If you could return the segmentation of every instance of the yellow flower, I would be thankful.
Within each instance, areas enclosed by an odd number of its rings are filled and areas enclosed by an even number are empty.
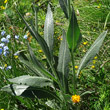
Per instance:
[[[61,40],[62,40],[62,36],[60,36],[56,39]]]
[[[97,63],[96,62],[96,60],[93,60],[93,64]]]
[[[98,57],[96,56],[94,57],[95,61]]]
[[[16,59],[19,57],[16,55],[13,57]]]
[[[74,103],[78,103],[80,100],[80,96],[78,95],[72,95],[72,97],[71,98]]]
[[[0,6],[2,7],[0,8],[4,10],[6,8],[4,6]]]
[[[7,3],[8,1],[9,0],[5,0],[4,3]]]
[[[96,67],[93,65],[90,67],[93,69]]]
[[[6,69],[7,65],[7,64],[5,64],[4,66]]]
[[[82,50],[85,54],[86,50],[85,49]]]
[[[100,8],[100,6],[97,6],[97,8]]]
[[[41,53],[44,51],[40,50],[38,51]]]
[[[83,42],[83,45],[87,45],[88,44],[87,40],[86,42]]]
[[[43,32],[40,32],[40,35],[43,35]]]
[[[0,110],[4,110],[5,109],[0,109]]]
[[[78,69],[78,66],[75,66],[75,69]]]

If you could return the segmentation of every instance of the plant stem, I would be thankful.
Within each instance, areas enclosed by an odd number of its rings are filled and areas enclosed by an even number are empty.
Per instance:
[[[76,83],[77,85],[76,78],[75,70],[74,59],[74,55],[72,50],[71,52],[71,56],[72,64],[72,68],[73,80],[73,86],[74,94],[76,94]]]
[[[68,14],[70,20],[71,14],[71,7],[70,3],[71,5],[70,0],[68,0],[68,12],[69,16]]]

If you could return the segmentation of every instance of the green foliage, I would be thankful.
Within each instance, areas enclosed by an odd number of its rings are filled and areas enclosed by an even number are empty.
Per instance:
[[[67,33],[67,39],[69,47],[72,51],[72,52],[75,51],[75,50],[77,47],[79,43],[80,41],[81,43],[81,38],[82,38],[79,27],[77,23],[77,20],[75,15],[74,8],[72,11],[72,15],[71,16],[69,25]]]
[[[40,46],[43,51],[40,56],[44,53],[46,57],[41,61],[39,57],[35,51],[34,52],[35,48],[31,50],[31,47],[36,47],[36,43],[32,42],[28,44],[28,48],[29,54],[26,54],[26,50],[20,51],[17,53],[21,62],[26,66],[25,70],[29,75],[25,75],[17,77],[10,79],[6,80],[12,84],[5,86],[0,90],[5,91],[6,91],[10,93],[15,96],[19,96],[28,97],[34,98],[34,99],[26,101],[26,99],[19,97],[15,97],[17,98],[13,100],[21,101],[18,104],[18,108],[21,109],[20,107],[28,107],[24,109],[49,109],[55,110],[53,109],[60,110],[72,110],[77,108],[79,110],[80,106],[84,109],[86,109],[83,104],[94,106],[92,109],[98,109],[102,107],[99,105],[103,105],[104,98],[106,98],[110,95],[106,95],[105,90],[105,89],[99,94],[100,98],[100,103],[98,106],[97,93],[99,92],[94,89],[97,89],[95,84],[99,83],[104,79],[104,75],[102,74],[98,77],[99,72],[94,71],[96,70],[91,70],[85,69],[85,76],[81,75],[81,79],[79,79],[80,74],[79,74],[82,69],[91,61],[93,60],[94,56],[98,53],[100,48],[107,33],[106,31],[101,34],[93,44],[85,55],[81,61],[79,68],[76,76],[75,65],[78,63],[75,61],[77,58],[79,63],[79,56],[77,55],[78,49],[79,51],[78,46],[80,42],[82,37],[80,31],[77,21],[75,13],[70,4],[70,0],[60,0],[60,5],[69,21],[69,25],[66,32],[63,30],[59,52],[59,57],[53,55],[57,55],[58,51],[55,54],[53,46],[54,40],[53,34],[54,34],[53,16],[52,11],[49,4],[48,6],[46,18],[44,26],[44,37],[42,37],[39,33],[39,29],[40,25],[38,25],[38,19],[37,15],[39,15],[38,10],[39,8],[34,4],[32,5],[35,16],[34,20],[29,24],[27,19],[21,15],[21,10],[19,11],[18,12],[22,19],[26,25],[26,28],[30,31],[31,35],[35,38],[39,45],[37,45],[37,50]],[[70,100],[72,95],[80,95],[81,99],[79,103],[74,103]],[[109,107],[109,101],[104,101],[106,102],[104,108],[105,110],[110,108]],[[96,74],[93,76],[89,77],[87,73],[91,71],[92,76],[95,72]],[[86,97],[91,99],[87,103]],[[87,78],[87,81],[84,79]],[[93,101],[92,99],[91,97],[93,97]],[[96,99],[97,101],[95,104]],[[43,31],[43,29],[40,30]],[[51,20],[50,18],[51,15]],[[80,57],[82,56],[81,54]],[[25,103],[28,102],[30,103]]]

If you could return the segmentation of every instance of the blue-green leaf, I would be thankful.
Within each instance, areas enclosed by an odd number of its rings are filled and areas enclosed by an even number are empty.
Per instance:
[[[20,61],[26,65],[29,69],[30,70],[35,74],[38,76],[40,76],[47,77],[52,79],[56,82],[57,82],[53,75],[50,73],[44,68],[43,67],[39,61],[38,61],[34,55],[34,54],[29,46],[29,50],[31,58],[32,61],[30,61],[22,51],[20,52],[18,51],[17,53],[19,56]],[[33,64],[32,62],[33,60]]]
[[[92,61],[95,56],[99,51],[100,48],[107,33],[107,31],[104,31],[104,32],[100,34],[100,35],[92,45],[85,55],[82,59],[80,64],[79,67],[77,74],[77,77],[79,75],[80,71]]]
[[[49,48],[46,42],[45,41],[39,34],[35,29],[35,28],[31,23],[31,27],[20,13],[17,9],[17,11],[18,13],[26,25],[33,37],[37,40],[40,45],[48,60],[48,62],[51,62],[52,60]]]
[[[70,53],[66,39],[66,34],[64,30],[63,31],[63,39],[60,46],[59,55],[58,63],[57,70],[59,74],[60,79],[62,84],[62,87],[63,85],[66,91],[68,90],[68,74],[69,70],[68,65],[70,61]]]
[[[25,85],[33,87],[40,87],[51,86],[52,88],[53,84],[53,81],[50,79],[43,77],[34,76],[26,75],[22,75],[24,76],[20,76],[12,79],[8,79],[9,81],[13,83]]]
[[[44,28],[44,38],[49,48],[51,54],[53,57],[53,43],[54,39],[53,34],[54,36],[54,28],[53,15],[49,4],[48,7],[48,8],[45,21]]]

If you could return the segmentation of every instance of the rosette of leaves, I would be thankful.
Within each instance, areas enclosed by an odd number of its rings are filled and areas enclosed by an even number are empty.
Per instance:
[[[35,13],[35,24],[31,22],[31,24],[28,24],[27,22],[17,9],[17,11],[19,14],[21,18],[26,25],[27,28],[30,32],[33,37],[34,37],[41,47],[46,57],[47,64],[48,64],[47,68],[37,59],[32,50],[29,44],[28,45],[29,55],[31,56],[27,57],[23,51],[19,52],[18,51],[20,61],[26,65],[29,70],[33,73],[33,76],[27,75],[20,76],[9,80],[11,84],[5,86],[0,90],[5,91],[6,91],[16,96],[20,96],[34,98],[43,99],[48,99],[48,100],[45,104],[53,110],[57,108],[59,110],[73,110],[73,108],[78,105],[72,104],[71,97],[72,94],[78,94],[81,96],[91,92],[90,91],[86,91],[85,93],[80,94],[76,91],[77,81],[78,76],[81,70],[91,62],[94,57],[98,52],[100,48],[107,33],[106,31],[101,34],[96,40],[82,59],[78,70],[77,74],[75,73],[74,68],[74,52],[76,51],[77,47],[81,40],[81,35],[79,27],[77,23],[77,21],[74,10],[70,5],[69,0],[59,0],[62,8],[67,18],[69,17],[69,24],[67,34],[63,29],[62,39],[59,50],[59,54],[57,58],[53,55],[54,37],[53,38],[54,32],[54,26],[53,15],[49,4],[48,6],[44,27],[44,37],[41,36],[38,32],[37,17],[38,9],[33,4],[33,9]],[[69,78],[69,70],[70,70],[69,66],[68,66],[71,61],[72,65],[73,71],[72,70],[73,78],[73,91],[70,91],[70,87],[68,82]],[[72,10],[70,11],[65,11],[65,9]],[[51,103],[54,102],[54,104]]]

